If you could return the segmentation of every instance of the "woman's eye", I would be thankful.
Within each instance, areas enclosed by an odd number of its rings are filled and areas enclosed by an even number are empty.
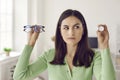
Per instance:
[[[79,26],[75,26],[74,29],[79,29],[81,27]]]
[[[70,29],[67,27],[62,28],[65,30],[66,30]]]

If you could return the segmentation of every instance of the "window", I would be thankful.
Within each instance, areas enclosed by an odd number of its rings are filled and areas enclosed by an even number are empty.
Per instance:
[[[12,36],[13,32],[12,34],[13,30],[13,0],[0,0],[0,52],[4,51],[3,50],[3,48],[7,47],[12,48],[13,45],[12,40],[13,34]]]

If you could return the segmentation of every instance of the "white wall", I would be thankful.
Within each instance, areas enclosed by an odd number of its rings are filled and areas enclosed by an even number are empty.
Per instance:
[[[27,33],[23,32],[23,27],[28,21],[27,20],[28,12],[27,14],[27,9],[28,3],[27,5],[27,0],[13,0],[15,1],[14,4],[14,24],[13,22],[14,26],[14,40],[13,38],[14,42],[14,47],[13,45],[14,49],[14,50],[18,51],[22,51],[20,50],[24,48],[23,47],[26,42],[27,38],[26,39],[26,34]]]
[[[47,27],[46,32],[48,34],[47,37],[52,37],[50,36],[54,35],[54,31],[56,27],[56,24],[61,13],[65,10],[70,8],[72,9],[76,9],[83,13],[84,16],[86,20],[88,26],[89,36],[96,36],[97,25],[101,23],[109,25],[108,26],[108,27],[110,34],[110,47],[112,52],[115,52],[116,46],[116,28],[120,22],[120,15],[119,17],[120,11],[120,1],[118,0],[91,0],[93,1],[87,0],[53,0],[51,1],[45,0],[45,15],[44,13],[45,19],[45,23]],[[48,43],[47,44],[49,43],[50,45],[50,41],[46,39]]]
[[[43,0],[13,0],[15,1],[14,4],[14,24],[13,22],[14,26],[14,49],[17,51],[21,51],[26,43],[27,43],[27,33],[23,31],[23,26],[27,25],[28,24],[39,24],[40,21],[40,24],[43,24],[44,21],[42,20],[43,16],[42,17],[44,9],[43,4]],[[40,2],[40,6],[39,4]]]

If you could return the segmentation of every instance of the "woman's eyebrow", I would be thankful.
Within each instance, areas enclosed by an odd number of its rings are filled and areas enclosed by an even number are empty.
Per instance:
[[[69,26],[65,24],[66,25],[62,25],[65,27],[69,27]]]

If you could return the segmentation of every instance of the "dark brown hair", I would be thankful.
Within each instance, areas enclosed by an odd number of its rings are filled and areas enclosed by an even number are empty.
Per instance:
[[[57,65],[64,65],[65,63],[64,64],[64,59],[66,55],[67,51],[66,44],[63,39],[61,35],[60,28],[62,21],[66,18],[71,16],[75,16],[77,18],[82,22],[83,28],[83,33],[84,31],[82,38],[78,44],[77,49],[75,55],[73,59],[73,65],[76,66],[82,66],[89,67],[93,59],[94,53],[89,47],[88,42],[88,35],[87,26],[85,20],[83,16],[80,12],[76,10],[69,9],[65,11],[61,14],[61,15],[58,21],[56,30],[55,39],[55,55],[53,61],[49,62],[52,64]]]

